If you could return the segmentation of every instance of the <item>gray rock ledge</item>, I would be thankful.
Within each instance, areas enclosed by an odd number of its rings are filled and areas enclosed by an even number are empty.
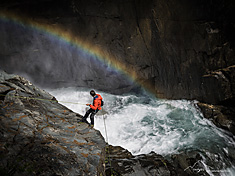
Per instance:
[[[84,176],[91,175],[104,175],[105,147],[106,145],[103,137],[99,131],[94,129],[89,128],[87,124],[78,124],[76,120],[81,119],[80,115],[73,112],[64,106],[58,103],[55,98],[43,90],[36,87],[28,81],[20,76],[8,74],[0,70],[0,158],[0,175],[44,175],[48,176],[53,175],[80,175]]]

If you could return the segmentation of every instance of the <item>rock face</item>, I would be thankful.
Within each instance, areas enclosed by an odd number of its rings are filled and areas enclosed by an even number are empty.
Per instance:
[[[141,155],[133,156],[130,152],[123,148],[119,146],[112,146],[110,144],[106,150],[107,157],[106,162],[106,174],[108,175],[112,175],[133,176],[137,175],[144,176],[150,176],[148,175],[154,176],[159,175],[170,176],[177,175],[177,174],[173,166],[165,159],[160,155],[158,155],[154,152],[145,155],[145,154]]]
[[[217,126],[229,131],[234,134],[235,134],[235,101],[234,95],[235,91],[234,92],[235,72],[235,68],[234,66],[230,66],[230,67],[222,69],[217,70],[209,74],[204,76],[204,82],[207,86],[207,88],[205,88],[207,96],[213,101],[218,103],[214,104],[202,103],[198,103],[199,108],[201,109],[205,117],[211,120]],[[219,96],[214,96],[214,90],[218,92]],[[224,92],[221,95],[220,92]]]
[[[229,131],[235,135],[235,122],[234,117],[235,111],[234,106],[225,106],[227,107],[220,105],[211,105],[203,103],[198,103],[198,105],[202,111],[205,117],[212,121],[215,125],[219,127]]]
[[[224,161],[216,155],[211,155],[206,151],[186,151],[167,157],[168,159],[164,158],[163,156],[159,155],[154,152],[150,152],[149,154],[143,154],[134,156],[129,152],[125,149],[119,146],[112,146],[110,144],[106,150],[106,175],[125,176],[154,176],[158,175],[163,176],[194,176],[203,175],[205,176],[213,174],[218,175],[222,172],[229,174],[229,171],[224,168]],[[229,157],[233,160],[235,155],[229,153]],[[226,163],[231,167],[232,167],[232,163]]]
[[[75,113],[58,103],[55,98],[46,92],[37,88],[24,78],[16,75],[9,75],[1,71],[0,74],[0,157],[0,175],[85,175],[105,175],[104,171],[105,153],[105,141],[99,131],[90,128],[85,124],[78,124],[76,119],[81,119],[81,116]]]

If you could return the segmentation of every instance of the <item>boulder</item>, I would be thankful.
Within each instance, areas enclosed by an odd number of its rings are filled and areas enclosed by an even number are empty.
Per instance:
[[[201,175],[205,176],[214,175],[224,175],[222,174],[229,175],[234,173],[229,170],[230,166],[232,168],[234,163],[226,161],[217,153],[212,153],[206,150],[200,150],[202,151],[196,150],[185,150],[171,156],[170,162],[171,162],[175,169],[178,175],[183,176],[192,176]],[[235,150],[233,148],[229,149],[232,151],[228,152],[228,157],[230,157],[232,162],[234,158],[234,154],[230,154]],[[226,164],[228,166],[225,166],[225,162]]]
[[[154,176],[158,175],[165,176],[171,176],[178,175],[175,170],[173,166],[162,156],[157,154],[154,152],[152,152],[148,154],[143,154],[135,156],[125,149],[119,146],[116,146],[108,145],[106,149],[106,175],[112,175],[133,176],[139,175],[144,176],[150,176],[150,175]]]
[[[235,111],[234,106],[229,106],[217,105],[202,103],[198,103],[198,106],[204,115],[204,117],[212,121],[216,126],[224,129],[230,132],[234,135],[235,135]],[[231,103],[232,105],[232,102]]]

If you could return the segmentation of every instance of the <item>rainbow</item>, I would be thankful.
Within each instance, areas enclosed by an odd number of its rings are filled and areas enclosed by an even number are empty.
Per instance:
[[[127,79],[134,82],[138,85],[145,89],[147,92],[155,94],[155,91],[151,83],[144,83],[138,79],[138,75],[136,70],[134,68],[132,69],[124,64],[117,60],[114,56],[110,55],[110,52],[105,51],[104,49],[94,45],[83,39],[78,36],[75,36],[69,31],[64,30],[63,28],[57,25],[51,25],[47,24],[44,22],[38,22],[29,18],[24,17],[17,15],[13,13],[5,12],[0,12],[0,18],[1,20],[10,21],[14,23],[28,27],[53,36],[65,42],[77,47],[86,53],[93,56],[118,72],[123,74],[126,75]]]

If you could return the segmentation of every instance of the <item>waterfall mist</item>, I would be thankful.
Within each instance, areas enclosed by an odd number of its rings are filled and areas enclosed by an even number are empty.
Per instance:
[[[73,44],[66,41],[62,38],[31,27],[5,20],[0,20],[0,36],[1,44],[0,42],[1,54],[1,63],[0,68],[9,73],[13,73],[21,75],[27,78],[40,87],[55,87],[53,88],[70,86],[89,87],[95,87],[102,90],[117,93],[128,92],[135,87],[134,82],[126,77],[123,73],[119,72],[106,63],[100,60],[96,56]]]

